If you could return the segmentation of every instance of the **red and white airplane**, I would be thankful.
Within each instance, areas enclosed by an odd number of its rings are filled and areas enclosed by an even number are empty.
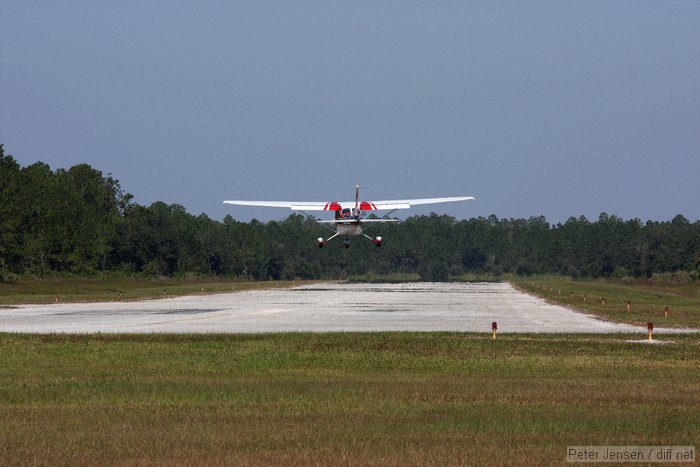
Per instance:
[[[345,236],[345,247],[349,248],[351,236],[361,235],[371,240],[379,248],[382,244],[382,237],[378,236],[374,238],[370,237],[363,232],[363,225],[387,222],[394,222],[398,220],[386,218],[398,209],[407,209],[415,205],[419,205],[474,200],[474,197],[453,197],[395,200],[390,200],[370,202],[359,200],[359,186],[355,186],[356,192],[355,201],[341,202],[305,202],[283,201],[259,201],[225,200],[223,204],[285,208],[300,212],[314,219],[319,223],[333,232],[334,234],[326,239],[320,236],[317,240],[318,247],[322,248],[327,242],[338,236]],[[304,211],[335,211],[335,218],[331,220],[319,220]],[[367,211],[389,210],[390,212],[379,218],[363,218]]]

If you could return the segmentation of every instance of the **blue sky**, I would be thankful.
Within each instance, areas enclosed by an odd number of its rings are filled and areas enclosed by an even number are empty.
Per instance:
[[[352,199],[352,186],[360,184],[365,200],[471,195],[478,201],[416,209],[410,214],[448,213],[460,219],[478,216],[521,217],[544,215],[553,223],[581,214],[595,220],[601,211],[627,218],[668,220],[680,213],[692,220],[700,220],[700,1],[618,1],[272,2],[85,1],[43,2],[0,0],[0,142],[23,166],[41,160],[55,169],[84,162],[114,175],[141,205],[159,201],[184,205],[189,212],[221,219],[228,213],[240,220],[285,218],[289,211],[223,206],[223,199],[316,200]]]

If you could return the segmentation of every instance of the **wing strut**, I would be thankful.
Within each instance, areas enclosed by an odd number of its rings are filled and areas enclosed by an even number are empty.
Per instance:
[[[396,211],[396,209],[393,209],[383,216],[378,219],[380,220],[385,219],[390,215]],[[376,223],[372,223],[363,229],[365,231],[366,231],[376,225]],[[369,237],[368,237],[368,238],[372,239]]]
[[[324,227],[337,235],[336,230],[331,227],[328,225],[322,222],[316,217],[305,212],[301,210],[298,211],[303,214],[309,218],[313,220]]]

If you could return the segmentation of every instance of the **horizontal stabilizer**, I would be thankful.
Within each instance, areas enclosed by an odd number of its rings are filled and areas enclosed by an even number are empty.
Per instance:
[[[357,223],[359,219],[334,219],[332,220],[317,220],[318,223],[325,224],[348,224]],[[360,219],[359,222],[362,223],[367,223],[388,222],[398,222],[398,219]]]
[[[400,220],[396,219],[363,219],[362,218],[361,223],[372,223],[391,222],[397,222]]]

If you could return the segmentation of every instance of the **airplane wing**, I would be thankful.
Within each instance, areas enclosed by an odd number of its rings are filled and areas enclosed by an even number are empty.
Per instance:
[[[306,202],[284,201],[255,201],[233,200],[226,200],[222,203],[227,204],[247,206],[273,207],[280,208],[288,208],[292,210],[307,211],[335,211],[341,209],[340,204],[336,202]]]
[[[454,197],[432,198],[397,200],[388,200],[372,202],[361,202],[360,207],[363,211],[378,210],[387,210],[408,209],[416,205],[434,204],[441,203],[473,200],[476,198],[469,196],[465,197]]]
[[[262,201],[226,200],[224,204],[267,207],[288,208],[292,210],[305,211],[335,211],[340,210],[344,207],[351,207],[355,206],[355,201],[340,202],[328,202]],[[427,198],[419,199],[393,200],[378,201],[374,202],[363,201],[358,204],[362,211],[408,209],[416,205],[434,204],[441,203],[474,200],[474,196],[462,197]]]

